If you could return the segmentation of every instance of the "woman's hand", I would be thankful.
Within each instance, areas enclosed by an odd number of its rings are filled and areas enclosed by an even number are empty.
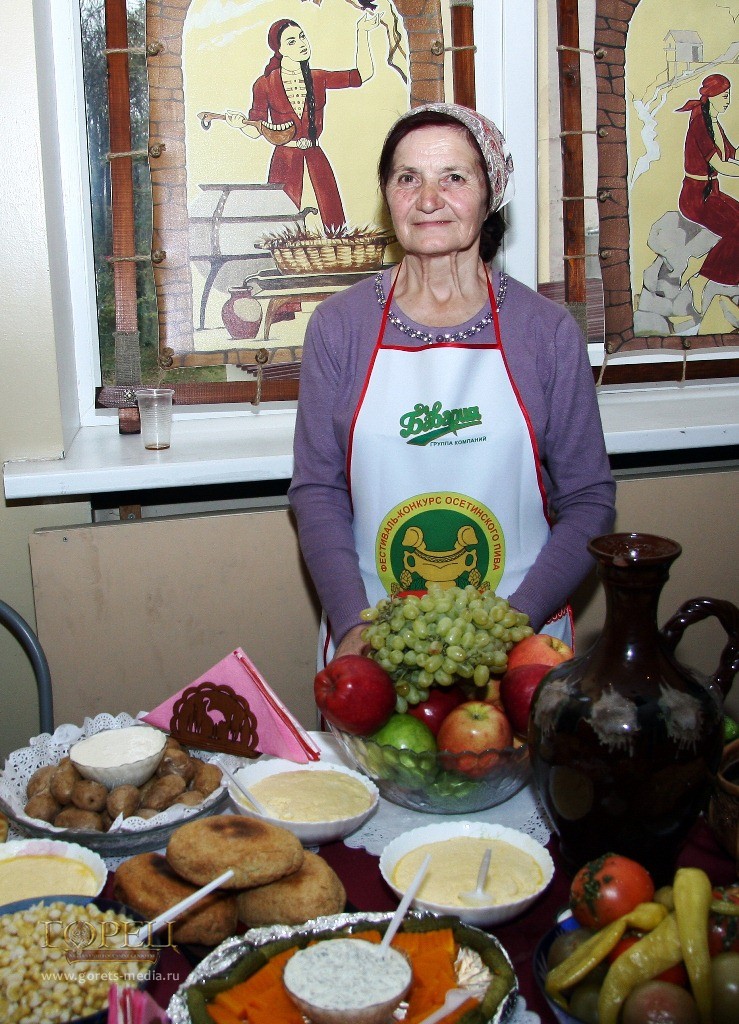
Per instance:
[[[364,13],[363,17],[358,20],[357,25],[357,32],[363,32],[368,33],[378,27],[381,22],[381,17],[380,12],[376,10],[374,11],[367,9]]]
[[[233,110],[225,110],[225,120],[228,125],[239,130],[248,137],[255,139],[259,138],[260,132],[257,126],[248,120],[242,112]]]
[[[364,625],[358,625],[349,630],[342,639],[338,645],[334,654],[334,658],[349,654],[364,655],[367,650],[367,645],[362,639],[361,635],[365,627]]]
[[[375,13],[379,19],[379,22],[387,26],[391,26],[395,20],[393,10],[389,0],[376,0],[375,9]]]

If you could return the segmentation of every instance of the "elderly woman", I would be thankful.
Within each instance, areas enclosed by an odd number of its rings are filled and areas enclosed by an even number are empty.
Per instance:
[[[425,588],[432,579],[444,585],[489,587],[527,615],[535,629],[572,642],[568,597],[591,568],[585,541],[612,528],[614,492],[586,347],[568,311],[491,267],[503,232],[499,208],[511,195],[512,163],[499,130],[480,114],[458,105],[430,104],[409,110],[390,130],[379,159],[379,180],[404,257],[401,263],[322,302],[311,317],[304,345],[290,500],[297,519],[301,548],[324,610],[323,657],[362,652],[360,612],[390,593]]]

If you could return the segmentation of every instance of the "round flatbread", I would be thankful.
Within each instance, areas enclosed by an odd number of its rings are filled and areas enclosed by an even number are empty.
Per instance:
[[[114,898],[130,907],[146,920],[151,920],[194,892],[198,887],[187,882],[174,872],[163,855],[156,853],[142,853],[125,861],[116,869],[114,885]],[[238,926],[236,899],[235,894],[215,889],[182,915],[172,925],[171,938],[174,943],[214,945],[235,934]]]
[[[198,886],[205,885],[229,869],[233,869],[234,875],[222,888],[227,889],[244,889],[273,882],[298,870],[303,862],[304,852],[300,841],[288,830],[257,819],[238,815],[217,815],[189,822],[179,827],[172,835],[166,849],[166,859],[177,874]]]
[[[248,927],[259,927],[275,924],[298,925],[319,916],[330,915],[343,912],[346,902],[346,892],[338,876],[324,859],[309,851],[305,851],[303,863],[298,871],[278,881],[241,892],[237,895],[238,919]]]

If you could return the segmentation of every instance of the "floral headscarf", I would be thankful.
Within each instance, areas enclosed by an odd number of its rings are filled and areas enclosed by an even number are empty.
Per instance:
[[[425,104],[413,108],[400,116],[398,122],[428,111],[445,114],[455,119],[471,133],[481,150],[485,163],[491,191],[489,214],[507,204],[514,195],[513,161],[502,133],[492,121],[470,108],[459,105],[438,102]]]

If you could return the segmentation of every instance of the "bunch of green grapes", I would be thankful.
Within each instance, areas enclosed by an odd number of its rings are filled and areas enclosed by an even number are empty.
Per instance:
[[[512,609],[507,601],[491,591],[481,591],[472,586],[444,588],[431,582],[427,593],[382,599],[376,606],[362,612],[362,618],[369,623],[362,632],[362,638],[370,647],[370,654],[393,678],[397,695],[396,711],[405,712],[409,704],[416,704],[426,700],[432,685],[449,686],[461,679],[481,689],[487,685],[491,673],[502,674],[507,667],[507,653],[514,644],[533,633],[527,616]]]

